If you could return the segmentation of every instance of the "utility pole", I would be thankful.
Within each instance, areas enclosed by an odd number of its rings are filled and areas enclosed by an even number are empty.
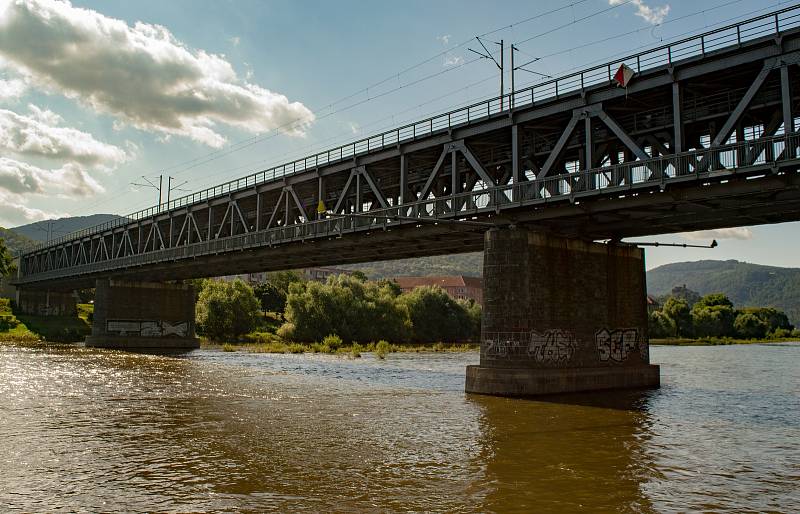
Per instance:
[[[515,77],[514,70],[515,72],[514,61],[514,52],[518,50],[512,42],[510,49],[510,54],[511,76],[511,91],[509,101],[509,109],[513,110],[514,106],[515,94]]]
[[[480,37],[476,35],[476,39],[484,50],[484,53],[468,48],[468,50],[478,55],[482,58],[492,60],[500,71],[500,110],[503,111],[504,101],[504,42],[502,39],[498,42],[492,42],[500,46],[500,62],[498,62],[484,44]]]
[[[515,67],[514,64],[514,51],[520,51],[513,43],[511,46],[511,85],[512,91],[510,97],[510,107],[513,108],[515,87],[515,71],[520,70],[537,75],[543,78],[552,78],[552,76],[524,68],[527,66],[541,59],[537,57],[525,63]]]
[[[182,186],[188,183],[188,180],[181,183],[173,187],[172,182],[175,177],[168,176],[168,181],[167,196],[166,201],[167,209],[169,209],[169,205],[171,196],[171,192],[174,190],[175,191],[188,192],[188,190],[182,189],[178,189]]]

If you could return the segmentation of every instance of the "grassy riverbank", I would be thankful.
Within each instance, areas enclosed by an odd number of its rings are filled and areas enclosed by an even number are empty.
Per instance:
[[[438,342],[434,344],[418,344],[414,343],[398,344],[391,344],[384,341],[362,345],[358,343],[352,343],[346,344],[337,338],[326,337],[322,342],[306,343],[287,342],[270,333],[253,333],[246,336],[245,341],[232,343],[202,340],[201,347],[208,349],[215,349],[228,352],[271,353],[279,354],[294,353],[292,354],[311,353],[331,354],[356,358],[360,357],[362,352],[375,353],[379,358],[383,358],[390,353],[455,352],[463,352],[476,351],[480,347],[476,344],[459,344]]]
[[[746,339],[741,339],[725,337],[723,338],[674,338],[650,339],[650,345],[685,346],[711,346],[730,345],[753,344],[775,343],[798,342],[800,338],[795,337],[785,338]]]

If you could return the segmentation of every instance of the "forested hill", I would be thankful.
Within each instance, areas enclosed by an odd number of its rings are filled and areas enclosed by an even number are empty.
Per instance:
[[[13,228],[13,231],[35,241],[46,241],[48,236],[48,223],[52,223],[51,232],[52,239],[67,235],[73,232],[98,225],[114,219],[119,218],[119,216],[111,214],[93,214],[95,215],[70,217],[49,221],[41,221]]]
[[[3,239],[6,247],[14,254],[18,251],[21,250],[27,246],[33,245],[35,242],[30,239],[11,230],[0,227],[0,239]]]
[[[369,278],[374,279],[401,276],[425,276],[460,275],[478,277],[482,276],[483,270],[483,252],[413,258],[391,261],[384,261],[340,267],[346,269],[360,270],[365,273]]]
[[[674,286],[682,285],[703,295],[715,292],[725,293],[737,307],[752,306],[774,307],[785,311],[793,324],[800,325],[800,268],[786,268],[758,265],[731,260],[725,261],[706,260],[702,261],[673,263],[652,269],[647,274],[648,293],[656,296],[668,294]]]

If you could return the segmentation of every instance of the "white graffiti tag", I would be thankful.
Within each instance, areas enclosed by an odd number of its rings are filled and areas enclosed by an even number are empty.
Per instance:
[[[528,356],[540,363],[562,363],[569,362],[572,358],[576,349],[576,340],[571,332],[558,329],[552,329],[541,333],[534,331],[531,332],[530,341],[528,348]]]
[[[596,345],[599,355],[600,360],[604,362],[611,360],[618,362],[624,362],[634,350],[640,349],[640,353],[644,358],[646,350],[642,351],[638,329],[617,329],[613,330],[603,329],[596,333],[595,337]]]
[[[528,334],[519,332],[499,332],[493,333],[485,334],[484,339],[485,348],[484,355],[488,357],[497,357],[504,358],[519,353],[520,349],[524,348],[528,338]]]
[[[173,323],[164,321],[162,322],[163,330],[163,335],[166,336],[174,335],[180,337],[186,337],[188,330],[188,322],[181,322]]]

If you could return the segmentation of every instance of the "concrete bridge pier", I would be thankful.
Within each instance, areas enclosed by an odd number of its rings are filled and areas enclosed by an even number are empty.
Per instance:
[[[467,367],[465,392],[509,396],[528,396],[609,389],[659,387],[659,366],[649,364],[644,251],[638,247],[601,244],[537,233],[518,228],[491,229],[485,236],[484,261],[484,304],[479,365]]]
[[[76,297],[73,292],[58,291],[18,288],[16,292],[16,303],[20,311],[25,314],[44,316],[77,316],[77,306]]]
[[[96,281],[95,306],[91,336],[86,337],[85,344],[89,347],[95,347],[134,350],[185,350],[199,348],[199,341],[195,336],[195,292],[191,285],[147,282],[136,282],[102,279]]]

